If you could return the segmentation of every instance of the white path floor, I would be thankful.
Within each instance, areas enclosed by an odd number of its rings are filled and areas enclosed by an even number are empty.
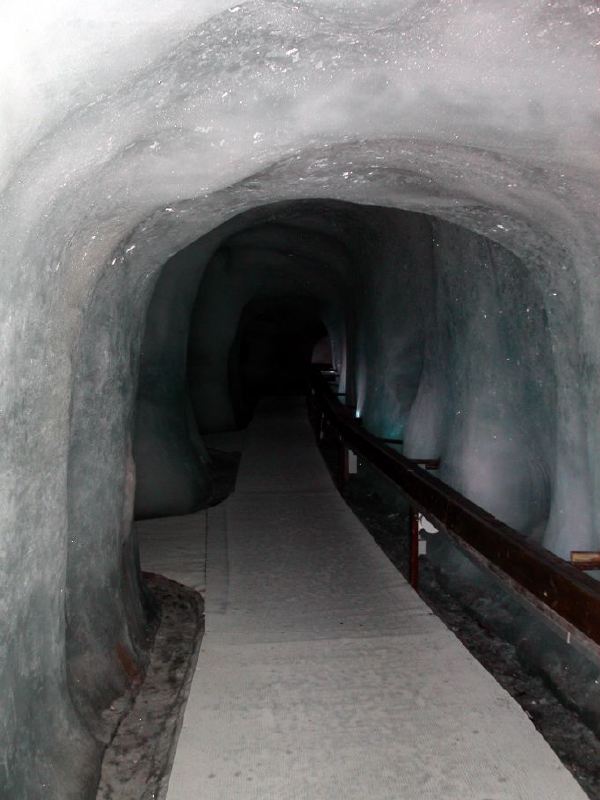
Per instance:
[[[473,658],[405,582],[336,492],[315,446],[301,404],[280,412],[263,407],[247,433],[236,492],[223,504],[207,513],[206,631],[185,714],[168,791],[168,800],[563,800],[583,800],[585,795],[515,702]]]

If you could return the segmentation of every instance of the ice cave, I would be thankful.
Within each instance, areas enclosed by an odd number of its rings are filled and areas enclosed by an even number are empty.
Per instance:
[[[572,550],[600,551],[600,6],[581,0],[245,0],[91,2],[24,0],[0,11],[1,247],[2,465],[0,679],[0,796],[9,800],[87,800],[95,797],[102,755],[111,734],[105,711],[144,670],[149,646],[146,623],[150,600],[141,575],[132,520],[184,515],[206,506],[212,488],[204,436],[246,427],[260,397],[276,384],[293,394],[302,366],[320,346],[339,374],[340,387],[365,428],[375,436],[402,439],[407,457],[440,458],[440,479],[520,533],[565,559]]]

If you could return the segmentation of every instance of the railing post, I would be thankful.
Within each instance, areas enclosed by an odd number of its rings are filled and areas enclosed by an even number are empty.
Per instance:
[[[341,434],[338,438],[338,472],[339,476],[338,481],[340,490],[343,490],[349,478],[349,452]]]
[[[325,421],[325,414],[322,408],[319,408],[318,421],[318,426],[317,430],[318,434],[318,441],[322,441],[324,439]]]
[[[418,514],[414,508],[410,505],[409,510],[409,581],[411,586],[418,591],[419,577],[419,525]]]

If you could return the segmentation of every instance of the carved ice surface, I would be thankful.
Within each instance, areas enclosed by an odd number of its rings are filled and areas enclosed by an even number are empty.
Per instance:
[[[4,703],[0,724],[6,755],[0,776],[3,797],[83,798],[92,792],[103,731],[97,712],[123,687],[117,645],[143,659],[144,641],[130,526],[133,487],[130,439],[145,315],[160,268],[176,253],[235,216],[266,204],[320,198],[429,214],[434,235],[422,368],[407,367],[412,395],[385,383],[386,370],[398,377],[398,354],[411,353],[410,332],[387,312],[380,330],[366,304],[356,373],[362,415],[376,429],[398,414],[409,446],[425,457],[444,447],[449,480],[561,553],[600,545],[598,277],[599,139],[598,93],[599,9],[595,3],[476,0],[331,0],[299,2],[95,2],[29,2],[5,4],[0,31],[1,332],[2,472],[1,687]],[[407,315],[420,301],[418,248],[402,262],[407,288],[395,285],[393,232],[374,247],[388,260],[381,279],[390,297],[402,297]],[[368,330],[386,344],[376,352],[382,369],[374,370]],[[516,498],[514,518],[502,495]],[[515,472],[515,452],[524,456]]]

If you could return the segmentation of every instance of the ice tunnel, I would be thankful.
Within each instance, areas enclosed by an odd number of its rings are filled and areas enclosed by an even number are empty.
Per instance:
[[[561,1],[282,0],[73,3],[24,2],[3,8],[1,56],[2,362],[2,571],[0,793],[5,798],[92,798],[107,730],[102,712],[145,664],[148,603],[140,578],[131,517],[188,513],[210,497],[210,468],[201,435],[242,426],[268,382],[296,385],[316,343],[326,335],[346,392],[367,428],[378,436],[403,436],[407,454],[442,459],[442,480],[559,555],[600,547],[600,272],[598,67],[600,10],[595,3]]]

